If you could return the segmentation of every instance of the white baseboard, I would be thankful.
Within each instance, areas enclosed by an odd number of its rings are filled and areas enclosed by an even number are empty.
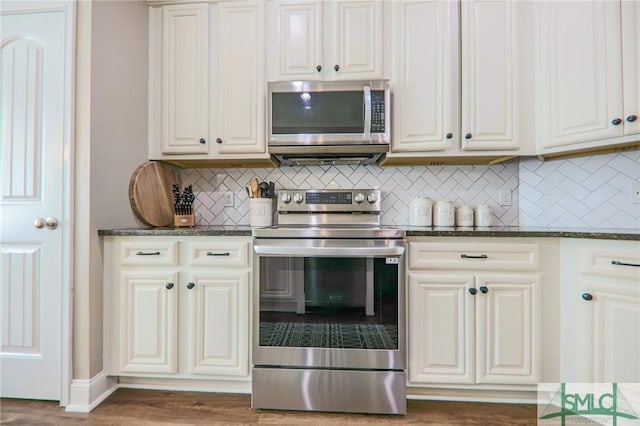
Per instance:
[[[105,375],[104,372],[101,372],[89,380],[72,380],[70,387],[69,398],[69,404],[64,408],[68,412],[88,413],[103,401],[118,388],[118,383],[117,378]]]

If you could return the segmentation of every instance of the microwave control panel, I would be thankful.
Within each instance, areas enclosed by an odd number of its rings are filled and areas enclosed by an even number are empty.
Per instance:
[[[371,104],[372,102],[371,111],[371,133],[385,133],[385,91],[377,91],[371,90]]]

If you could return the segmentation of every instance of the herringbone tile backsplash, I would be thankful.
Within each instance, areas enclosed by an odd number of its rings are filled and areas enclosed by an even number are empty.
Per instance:
[[[261,181],[273,181],[277,190],[283,188],[314,189],[381,188],[383,201],[381,222],[386,225],[407,225],[409,220],[409,203],[414,196],[422,195],[435,200],[446,199],[454,201],[456,205],[468,204],[474,207],[479,204],[488,204],[492,207],[494,225],[518,225],[518,161],[511,161],[490,166],[385,167],[369,166],[328,166],[238,169],[185,169],[180,172],[183,185],[192,184],[197,197],[195,205],[197,225],[249,225],[248,197],[244,189],[252,177],[256,177]],[[499,207],[499,191],[502,187],[512,189],[512,206]],[[234,207],[225,207],[223,199],[225,191],[232,191],[234,195]]]
[[[640,150],[624,153],[600,155],[564,160],[542,162],[536,159],[524,159],[520,160],[519,177],[520,213],[519,222],[521,226],[540,226],[614,228],[640,228],[640,204],[633,204],[631,198],[632,183],[640,181]]]

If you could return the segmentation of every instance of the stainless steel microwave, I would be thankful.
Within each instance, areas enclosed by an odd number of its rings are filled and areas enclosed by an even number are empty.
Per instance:
[[[293,81],[268,83],[267,115],[267,128],[269,152],[283,165],[330,163],[334,164],[353,163],[366,164],[375,162],[381,155],[389,150],[391,130],[390,115],[390,93],[388,80],[360,80],[356,81]]]

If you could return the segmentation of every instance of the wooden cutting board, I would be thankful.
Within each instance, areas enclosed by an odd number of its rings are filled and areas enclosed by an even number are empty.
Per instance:
[[[146,224],[156,227],[162,227],[172,224],[174,215],[173,204],[172,186],[174,183],[178,184],[175,173],[170,166],[157,162],[145,162],[134,171],[131,177],[129,187],[129,197],[132,209],[138,218]]]

